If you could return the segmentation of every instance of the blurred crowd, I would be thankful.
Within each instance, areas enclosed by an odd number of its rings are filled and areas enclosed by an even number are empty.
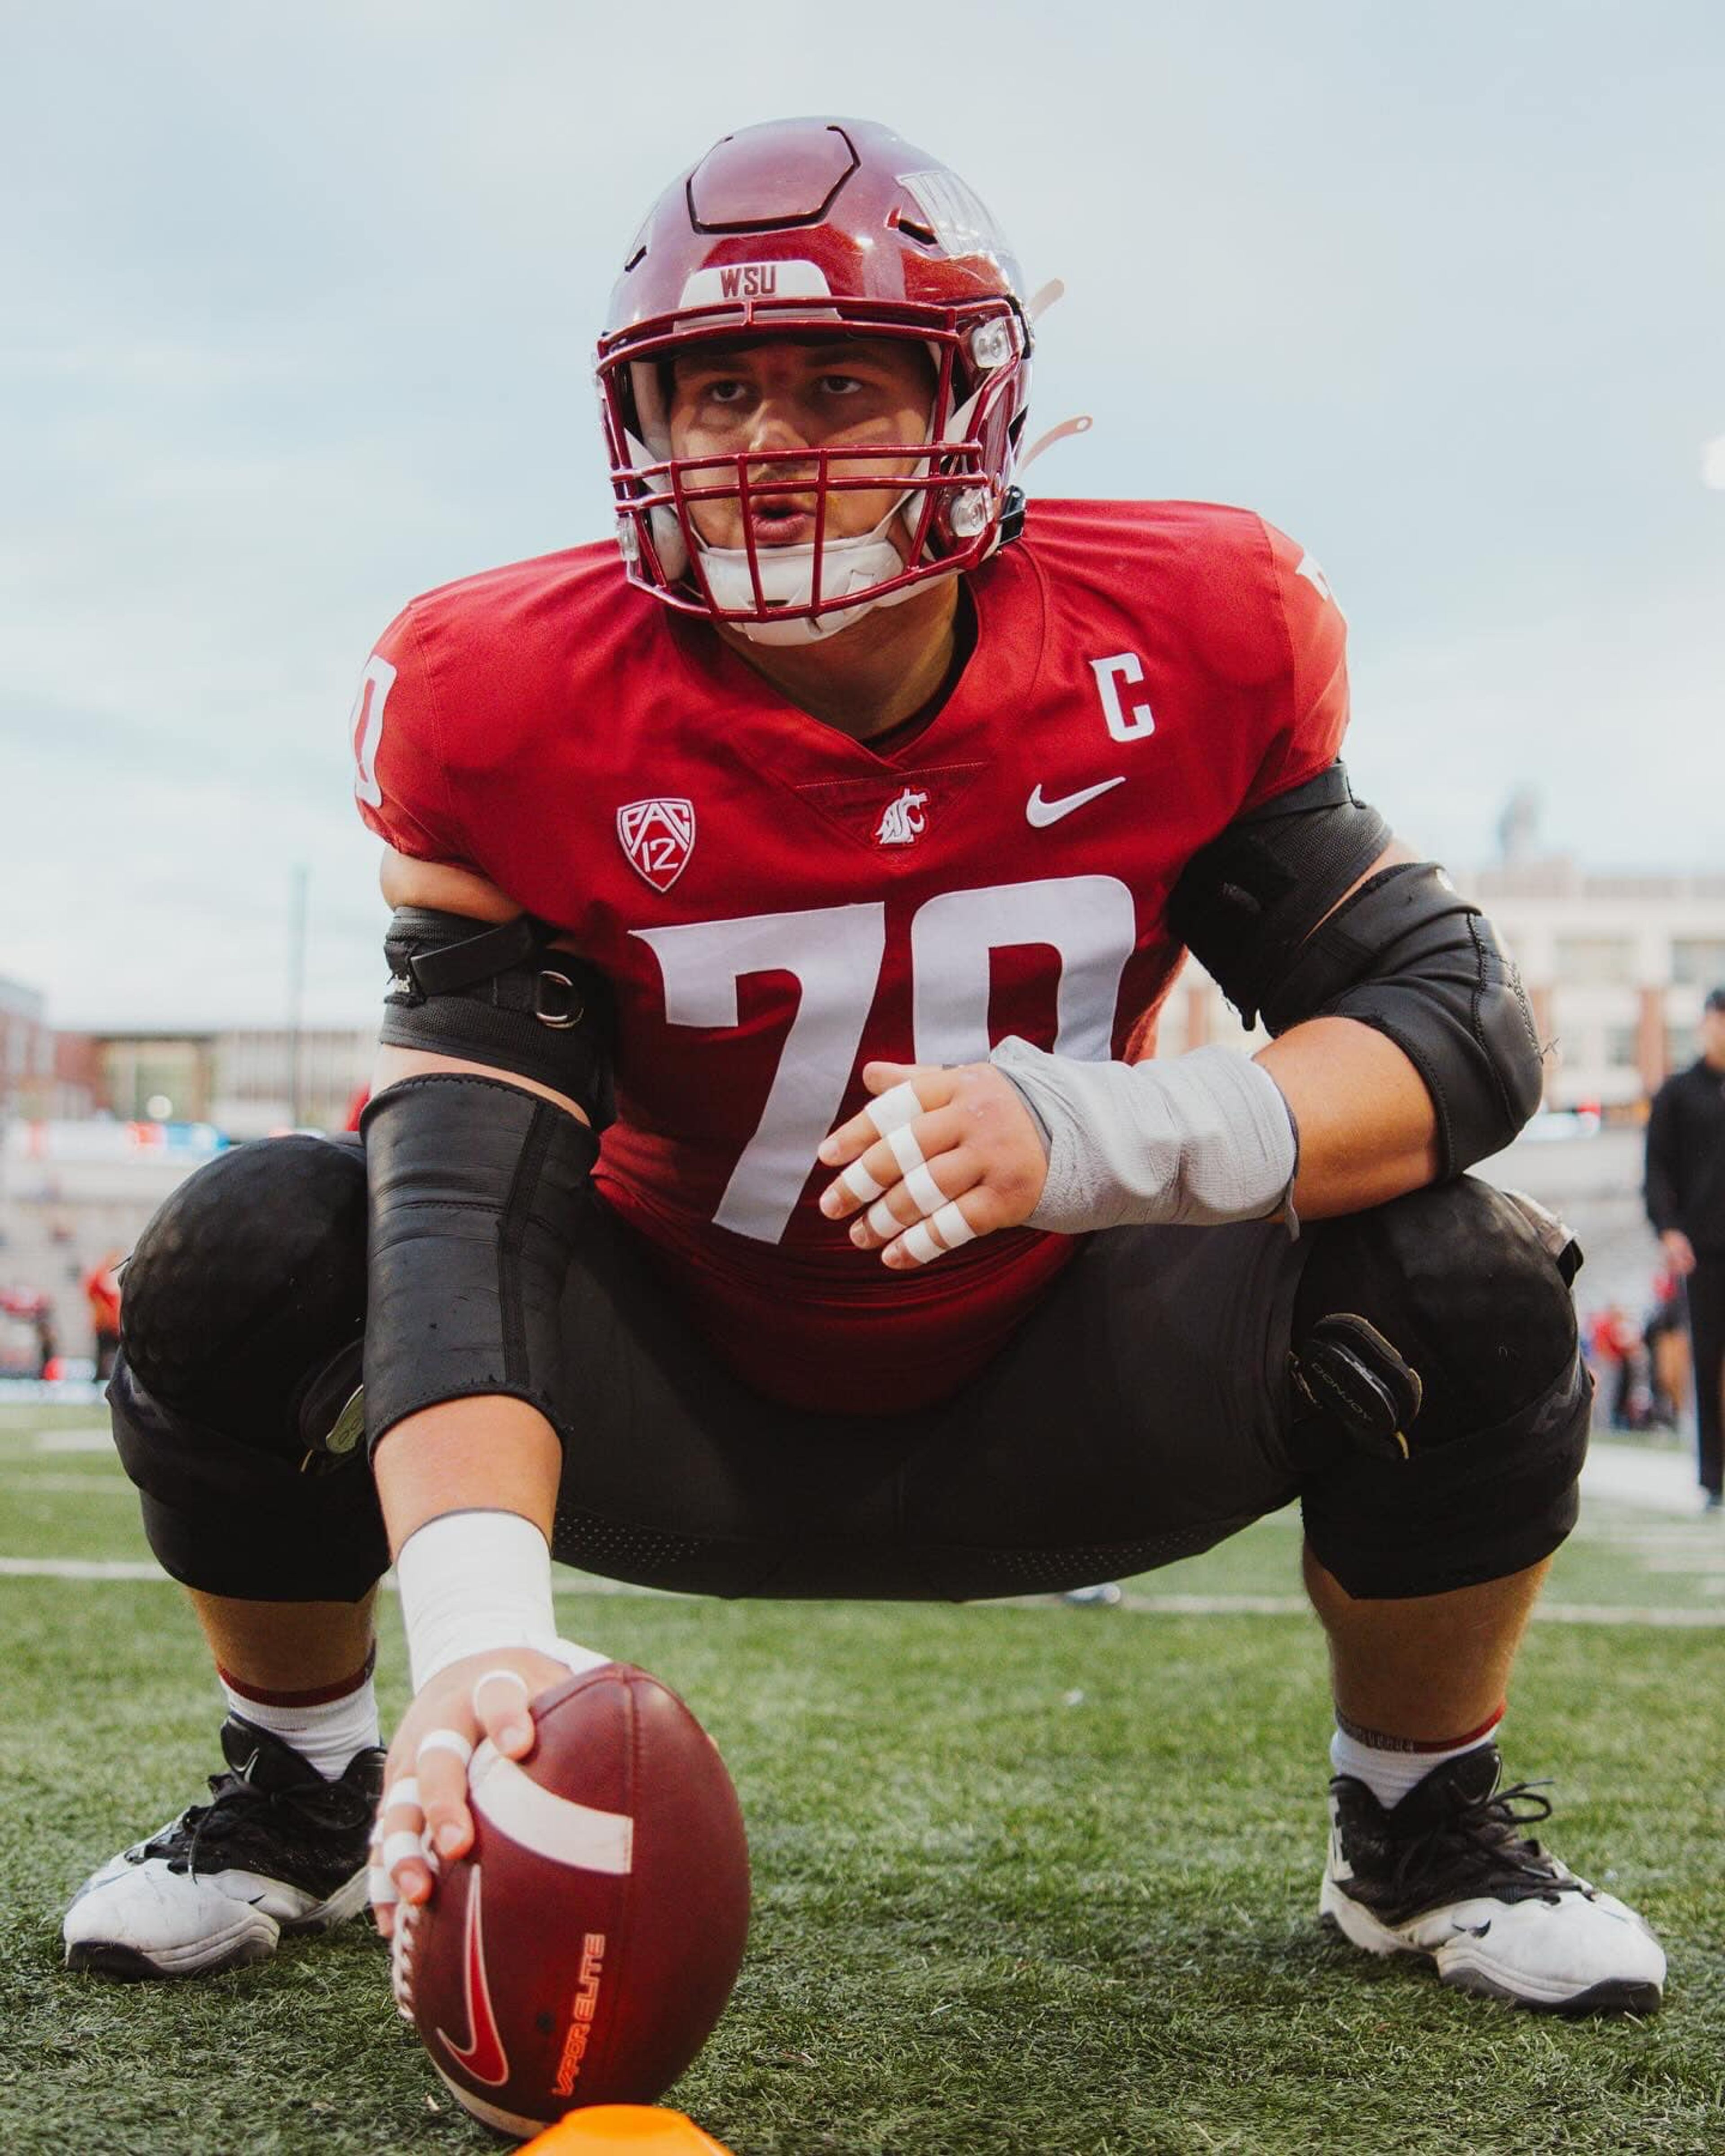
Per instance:
[[[1690,1391],[1691,1359],[1683,1284],[1674,1272],[1666,1270],[1655,1276],[1645,1309],[1637,1315],[1616,1301],[1593,1310],[1583,1321],[1583,1349],[1595,1378],[1597,1414],[1615,1430],[1631,1431],[1679,1430]]]
[[[88,1311],[90,1353],[75,1358],[77,1370],[70,1368],[52,1299],[40,1290],[27,1286],[0,1286],[0,1376],[24,1377],[51,1381],[70,1375],[90,1375],[104,1382],[110,1373],[120,1342],[122,1251],[109,1249],[80,1272],[80,1288]]]

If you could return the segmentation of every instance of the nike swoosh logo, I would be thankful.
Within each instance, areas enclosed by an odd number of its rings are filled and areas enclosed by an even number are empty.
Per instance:
[[[1027,801],[1025,813],[1028,822],[1034,828],[1045,828],[1126,782],[1124,773],[1064,797],[1051,800],[1045,798],[1040,782]]]
[[[480,1869],[475,1864],[466,1902],[463,1958],[465,1993],[470,2041],[465,2047],[459,2046],[441,2028],[436,2033],[450,2056],[472,2079],[489,2087],[500,2087],[508,2081],[511,2071],[496,2025],[485,1976],[480,1913]]]

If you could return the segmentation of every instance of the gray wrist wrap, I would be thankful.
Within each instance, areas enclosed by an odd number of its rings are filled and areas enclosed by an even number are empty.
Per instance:
[[[1265,1218],[1285,1201],[1297,1163],[1297,1137],[1291,1111],[1275,1081],[1261,1066],[1229,1050],[1209,1046],[1165,1061],[1090,1063],[1051,1055],[1014,1036],[995,1048],[990,1060],[1011,1081],[1042,1127],[1049,1146],[1048,1180],[1027,1226],[1062,1233],[1079,1233],[1135,1224],[1211,1224]]]

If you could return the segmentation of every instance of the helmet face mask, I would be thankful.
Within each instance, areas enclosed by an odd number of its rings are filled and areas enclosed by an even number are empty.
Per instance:
[[[848,626],[871,607],[897,603],[929,582],[974,567],[1001,542],[1028,394],[1029,334],[1018,294],[1018,270],[982,206],[956,177],[886,130],[865,122],[804,121],[769,124],[726,138],[660,198],[630,253],[599,347],[598,374],[622,551],[629,578],[669,605],[771,643],[812,642]],[[675,357],[748,341],[835,343],[848,339],[913,341],[932,361],[932,396],[925,437],[916,440],[823,443],[693,456],[673,453],[665,381]],[[813,537],[807,546],[757,544],[762,505],[792,494],[813,500]],[[846,535],[841,502],[862,492],[891,495],[893,506],[871,531]],[[716,547],[696,526],[701,505],[726,506],[743,543]]]

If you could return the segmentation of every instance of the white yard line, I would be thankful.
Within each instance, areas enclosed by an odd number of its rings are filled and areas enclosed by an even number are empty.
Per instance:
[[[41,1430],[33,1433],[32,1448],[35,1452],[47,1454],[107,1454],[116,1457],[112,1432],[106,1424],[67,1427],[57,1430]]]
[[[1568,1625],[1681,1629],[1725,1629],[1725,1611],[1625,1605],[1545,1603],[1537,1608],[1535,1620]],[[1245,1594],[1157,1595],[1127,1592],[1117,1608],[1137,1614],[1199,1617],[1245,1615],[1294,1616],[1309,1614],[1309,1606],[1301,1597]],[[0,1578],[170,1583],[159,1568],[149,1562],[0,1556]],[[665,1591],[593,1578],[562,1589],[562,1592],[659,1597]],[[1052,1608],[1050,1598],[1000,1598],[999,1606]],[[393,1592],[394,1577],[390,1573],[381,1584]]]
[[[120,1473],[94,1472],[83,1474],[49,1471],[9,1471],[0,1466],[0,1489],[28,1495],[40,1493],[95,1494],[135,1497],[134,1486]]]
[[[1685,1629],[1718,1629],[1725,1626],[1725,1611],[1670,1608],[1543,1602],[1536,1606],[1533,1620],[1569,1625],[1620,1625]],[[1309,1606],[1302,1598],[1253,1595],[1145,1595],[1127,1590],[1118,1608],[1149,1614],[1200,1616],[1245,1614],[1290,1615],[1307,1614]]]
[[[1699,1513],[1701,1497],[1692,1454],[1673,1448],[1632,1445],[1595,1438],[1591,1445],[1582,1476],[1583,1496],[1609,1499],[1645,1510],[1692,1519]]]
[[[167,1576],[152,1561],[90,1560],[46,1558],[0,1558],[0,1578],[73,1579],[85,1581],[154,1581],[170,1584]]]

